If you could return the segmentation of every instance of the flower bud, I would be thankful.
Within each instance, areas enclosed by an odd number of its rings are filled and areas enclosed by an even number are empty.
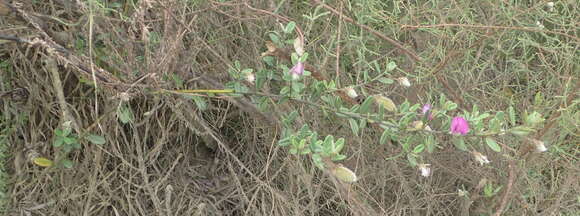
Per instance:
[[[332,169],[331,172],[332,174],[340,180],[344,182],[350,183],[355,182],[358,180],[356,174],[352,171],[346,167],[343,167],[345,166],[339,164],[339,165]]]
[[[541,29],[543,29],[545,26],[539,21],[537,21],[536,24],[537,27]]]
[[[396,112],[397,110],[397,108],[394,102],[389,98],[381,95],[376,95],[378,96],[374,96],[375,102],[380,105],[381,105],[388,111],[392,112]]]
[[[298,55],[298,56],[302,56],[303,55],[305,51],[304,50],[304,45],[300,37],[299,37],[294,40],[294,45],[293,43],[295,51]]]
[[[489,161],[487,157],[479,152],[475,151],[472,152],[472,153],[476,161],[480,163],[480,165],[488,164],[492,161]]]
[[[420,171],[422,176],[425,177],[429,177],[431,174],[431,169],[429,168],[430,164],[420,164],[419,163],[418,168]]]
[[[406,77],[401,77],[397,79],[400,85],[404,87],[410,87],[411,85],[411,84],[408,78]]]
[[[346,87],[344,90],[346,93],[350,98],[354,98],[358,97],[358,95],[355,89],[351,87]]]
[[[536,151],[542,153],[540,152],[544,152],[547,151],[547,147],[546,147],[544,142],[539,140],[533,139],[529,139],[532,143],[533,144],[535,145],[536,149]]]
[[[245,76],[246,81],[251,82],[249,83],[254,83],[255,79],[255,75],[254,74],[250,72],[251,73],[247,73]]]

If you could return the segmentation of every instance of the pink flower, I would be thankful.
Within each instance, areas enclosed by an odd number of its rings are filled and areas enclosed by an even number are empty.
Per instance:
[[[431,105],[429,104],[424,104],[424,106],[422,108],[422,114],[425,114],[431,110]]]
[[[433,113],[431,111],[432,106],[429,104],[424,104],[424,107],[423,105],[421,113],[424,115],[428,115],[428,120],[433,120]]]
[[[290,73],[293,79],[295,80],[299,78],[299,77],[303,75],[304,71],[304,63],[302,62],[298,62],[297,64],[290,69]]]
[[[453,134],[457,134],[466,135],[469,131],[469,125],[467,121],[462,117],[456,117],[452,119],[450,128],[450,132]]]

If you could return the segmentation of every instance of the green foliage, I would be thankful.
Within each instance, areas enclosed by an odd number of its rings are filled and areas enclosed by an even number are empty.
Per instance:
[[[67,153],[68,153],[75,149],[80,149],[81,147],[80,143],[78,141],[78,137],[77,135],[73,133],[71,128],[66,126],[61,129],[55,129],[54,132],[55,137],[52,145],[57,148],[61,148]]]
[[[484,196],[488,198],[495,196],[502,188],[502,186],[498,186],[496,187],[491,183],[489,183],[485,185],[483,192],[484,192]]]
[[[99,135],[91,134],[90,134],[85,137],[86,141],[87,140],[94,144],[98,145],[102,145],[105,144],[106,141],[104,137]]]

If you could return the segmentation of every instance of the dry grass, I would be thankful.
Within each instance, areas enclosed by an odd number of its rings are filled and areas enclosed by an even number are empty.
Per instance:
[[[534,32],[518,37],[518,29],[431,26],[415,30],[417,24],[435,17],[445,23],[484,23],[488,26],[514,26],[534,19],[528,14],[543,10],[540,4],[526,7],[495,2],[475,6],[453,1],[433,1],[424,4],[400,3],[401,13],[381,1],[358,2],[339,1],[326,4],[348,11],[341,15],[330,13],[315,21],[308,21],[302,14],[314,13],[313,1],[255,1],[248,5],[242,1],[137,1],[78,1],[57,0],[22,4],[19,10],[4,14],[0,9],[0,35],[14,35],[30,41],[0,41],[0,91],[2,95],[0,122],[1,144],[5,146],[6,198],[3,204],[7,215],[490,215],[504,210],[504,215],[573,215],[580,211],[578,156],[578,103],[571,103],[578,95],[578,41],[577,4],[562,2],[559,7],[562,17],[545,18],[567,36]],[[434,175],[424,179],[398,155],[402,150],[396,143],[378,145],[381,132],[368,127],[357,137],[353,136],[346,120],[323,114],[318,108],[297,103],[271,106],[268,112],[261,111],[250,96],[234,97],[199,95],[206,108],[186,96],[157,93],[157,89],[222,89],[230,79],[227,72],[238,60],[244,68],[271,70],[261,59],[269,32],[279,28],[280,17],[263,11],[276,11],[276,15],[297,21],[305,32],[313,69],[344,86],[361,84],[369,94],[389,91],[396,102],[426,103],[443,92],[468,111],[475,105],[485,110],[504,110],[512,104],[519,110],[537,110],[547,114],[548,122],[537,138],[548,140],[555,149],[548,154],[526,154],[519,159],[487,151],[494,166],[482,167],[473,162],[469,153],[457,152],[450,143],[441,143],[440,151],[425,156],[432,164]],[[276,144],[281,135],[280,114],[294,109],[300,112],[300,121],[310,123],[319,133],[347,137],[347,160],[343,163],[354,170],[361,179],[353,185],[341,183],[313,166],[309,158],[292,155]],[[52,146],[54,131],[68,120],[73,121],[78,134],[98,134],[106,138],[105,145],[96,145],[81,139],[82,148],[68,153]],[[363,71],[374,74],[373,61],[382,66],[392,60],[398,62],[401,69],[393,72],[392,77],[409,76],[415,85],[409,89],[362,82]],[[417,62],[400,50],[391,50],[392,44],[368,33],[367,29],[345,21],[338,27],[341,16],[349,16],[382,34],[391,36],[422,58]],[[68,158],[75,164],[69,169],[58,166],[43,168],[30,163],[30,152],[58,161]],[[506,187],[513,180],[509,195],[503,190],[493,197],[482,196],[482,180]],[[132,122],[124,124],[118,119],[119,107],[129,107],[133,114]],[[276,95],[281,87],[273,84],[253,91]],[[341,35],[340,62],[335,65],[337,33]],[[458,188],[469,190],[470,197],[458,197]],[[50,70],[58,70],[61,84],[57,85]],[[501,143],[519,143],[510,146],[527,146],[521,141],[506,139]],[[59,103],[57,92],[64,91],[65,105]],[[544,45],[534,42],[533,38],[553,41]],[[542,103],[534,102],[541,91]],[[47,62],[58,60],[56,68]]]

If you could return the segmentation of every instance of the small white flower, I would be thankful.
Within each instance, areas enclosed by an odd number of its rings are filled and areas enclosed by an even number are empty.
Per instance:
[[[547,147],[546,147],[544,142],[539,140],[534,139],[530,139],[531,142],[535,145],[537,153],[538,152],[543,152],[547,151]]]
[[[255,79],[255,75],[254,74],[250,72],[251,73],[248,73],[245,75],[246,81],[251,82],[249,83],[254,83]]]
[[[304,44],[303,44],[301,39],[299,38],[301,37],[299,37],[295,39],[293,44],[296,52],[299,55],[297,56],[301,56],[303,55],[305,51],[304,50]]]
[[[429,177],[431,174],[431,169],[429,168],[430,164],[418,164],[418,167],[420,171],[422,176],[425,177]]]
[[[348,87],[344,89],[346,93],[350,98],[354,98],[358,97],[358,95],[355,89],[351,87]]]
[[[468,191],[460,189],[458,189],[458,193],[457,193],[459,197],[463,197],[468,195]]]
[[[543,29],[544,27],[544,25],[539,21],[537,21],[536,24],[538,28]]]
[[[555,4],[554,2],[547,2],[546,5],[548,8],[553,8]]]
[[[411,85],[411,84],[408,78],[406,77],[401,77],[397,79],[400,85],[404,87],[410,87]]]
[[[480,163],[480,165],[488,164],[492,161],[489,161],[487,157],[479,152],[475,151],[473,151],[472,154],[473,154],[476,161]]]
[[[127,92],[123,92],[119,94],[119,97],[121,101],[126,102],[130,101],[130,96]]]
[[[432,131],[432,130],[429,125],[426,125],[424,129],[426,131]]]

